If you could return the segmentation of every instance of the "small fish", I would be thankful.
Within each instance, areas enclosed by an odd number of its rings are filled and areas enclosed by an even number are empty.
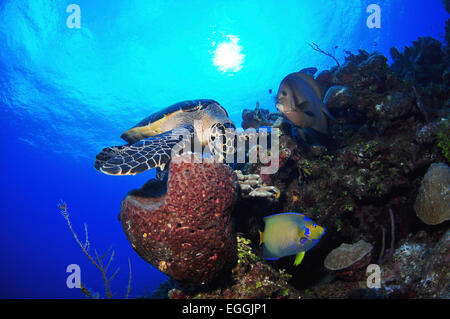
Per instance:
[[[296,126],[301,137],[306,140],[303,129],[309,128],[326,135],[328,134],[328,124],[326,115],[333,119],[326,107],[322,102],[321,91],[319,87],[312,76],[306,73],[302,72],[298,72],[290,74],[284,78],[280,85],[277,97],[276,107],[282,114]]]
[[[260,245],[264,243],[263,250],[263,258],[273,260],[286,256],[297,255],[294,264],[296,266],[300,264],[303,259],[305,252],[312,248],[318,242],[325,232],[325,228],[318,225],[304,215],[299,213],[282,213],[264,217],[265,227],[264,232],[259,231],[260,237]]]

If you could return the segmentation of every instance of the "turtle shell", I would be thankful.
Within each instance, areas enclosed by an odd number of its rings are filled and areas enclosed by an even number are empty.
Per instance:
[[[170,161],[172,147],[184,145],[186,134],[189,134],[187,141],[194,137],[196,121],[200,121],[202,126],[210,127],[219,136],[223,136],[227,127],[234,127],[226,111],[218,102],[208,99],[202,99],[179,102],[151,115],[121,135],[128,145],[108,147],[104,149],[97,155],[94,166],[105,174],[116,175],[133,175],[156,167],[163,170]],[[199,141],[205,144],[208,143],[201,133]],[[226,149],[235,150],[230,147]]]
[[[157,121],[169,115],[179,111],[186,112],[192,112],[205,109],[208,105],[215,104],[221,108],[225,113],[228,118],[228,115],[226,111],[219,103],[214,100],[210,99],[201,99],[197,100],[191,100],[179,102],[163,109],[151,115],[140,122],[133,127],[138,127],[145,126],[149,124]]]
[[[167,123],[166,120],[170,118],[178,118],[178,124],[183,124],[183,113],[185,114],[205,111],[208,109],[217,116],[222,117],[228,117],[226,110],[216,101],[209,99],[201,99],[199,100],[192,100],[179,102],[161,110],[153,114],[141,121],[139,123],[122,134],[121,138],[131,144],[132,144],[144,138],[163,133],[176,127],[171,127],[161,128],[162,123]],[[189,115],[185,118],[188,122]]]

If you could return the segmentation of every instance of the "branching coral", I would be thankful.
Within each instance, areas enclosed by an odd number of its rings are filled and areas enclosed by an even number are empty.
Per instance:
[[[107,273],[113,259],[115,253],[111,246],[101,257],[100,257],[97,251],[94,249],[95,258],[91,255],[90,251],[90,243],[88,237],[88,233],[87,224],[84,224],[85,232],[85,239],[84,243],[81,242],[73,228],[71,222],[69,218],[69,213],[67,209],[67,205],[64,201],[60,201],[58,205],[61,214],[65,219],[69,228],[73,235],[77,244],[78,244],[83,252],[94,266],[101,272],[103,280],[105,285],[106,293],[107,298],[111,299],[113,295],[111,291],[110,284],[117,274],[119,270],[119,266],[115,271],[108,279]],[[88,297],[94,299],[98,296],[94,294],[81,283],[80,286],[80,290]],[[129,279],[125,298],[128,299],[130,291],[131,285],[132,274],[131,269],[131,264],[128,258],[129,270]],[[109,254],[109,259],[106,264],[102,263]]]
[[[338,60],[330,53],[323,50],[315,43],[308,43],[308,44],[312,49],[325,55],[332,58],[336,63],[338,67],[339,68],[340,68],[340,64]]]
[[[389,249],[387,254],[385,254],[385,230],[383,226],[381,226],[382,234],[382,244],[380,254],[378,260],[378,264],[382,264],[388,260],[392,255],[394,251],[395,237],[395,223],[394,216],[393,212],[391,208],[389,208],[389,213],[391,225],[391,240],[390,249]]]

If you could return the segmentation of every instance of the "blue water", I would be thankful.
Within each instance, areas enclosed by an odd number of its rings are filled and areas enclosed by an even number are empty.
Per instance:
[[[166,277],[137,256],[128,242],[117,218],[122,197],[131,189],[139,187],[153,175],[152,171],[135,176],[113,177],[99,173],[93,167],[95,155],[104,147],[121,144],[120,134],[156,110],[182,100],[210,97],[220,102],[228,111],[234,122],[240,126],[242,108],[253,108],[257,100],[263,108],[275,109],[270,89],[276,92],[282,77],[301,68],[314,66],[322,70],[333,66],[333,60],[312,50],[307,43],[314,42],[343,61],[345,50],[379,51],[389,57],[389,49],[394,45],[401,49],[420,36],[431,36],[443,40],[446,15],[441,0],[417,1],[332,0],[314,1],[289,0],[241,1],[191,1],[129,0],[125,1],[89,0],[58,1],[38,0],[2,0],[0,4],[0,126],[1,130],[0,183],[0,298],[82,298],[79,290],[66,287],[66,267],[70,264],[80,264],[83,284],[105,296],[100,274],[81,252],[57,208],[60,198],[67,203],[71,220],[80,238],[84,239],[84,222],[88,225],[91,248],[103,252],[113,245],[115,255],[112,267],[121,267],[111,286],[119,299],[125,295],[128,278],[128,257],[131,261],[133,275],[131,297],[142,296],[154,290]],[[381,29],[368,29],[366,7],[372,3],[378,3],[382,10]],[[66,7],[75,2],[81,9],[81,28],[68,28]]]

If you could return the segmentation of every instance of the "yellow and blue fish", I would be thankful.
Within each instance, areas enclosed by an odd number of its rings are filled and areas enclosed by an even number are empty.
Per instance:
[[[263,258],[270,260],[274,260],[283,257],[293,255],[297,255],[295,260],[294,265],[299,265],[303,259],[305,252],[312,248],[318,242],[325,232],[325,228],[320,226],[304,215],[299,213],[282,213],[264,217],[265,227],[264,232],[259,231],[260,235],[260,245],[263,244]]]

